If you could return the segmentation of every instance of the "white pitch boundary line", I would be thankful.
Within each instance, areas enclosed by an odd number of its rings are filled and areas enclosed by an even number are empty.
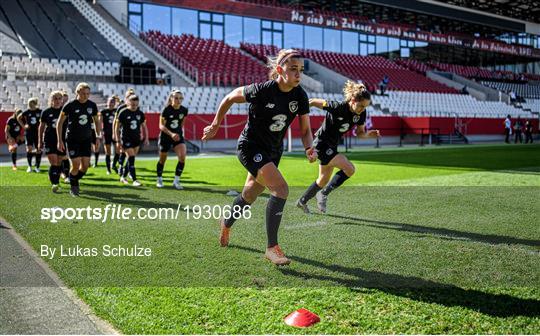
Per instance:
[[[2,217],[0,217],[0,221],[4,226],[8,227],[7,234],[11,235],[14,239],[29,255],[38,265],[75,305],[79,307],[85,316],[89,318],[94,325],[106,335],[118,335],[122,333],[117,330],[107,321],[96,316],[92,309],[76,294],[74,290],[66,286],[64,282],[61,279],[38,254],[34,250],[26,240],[16,232],[12,225],[11,225]]]

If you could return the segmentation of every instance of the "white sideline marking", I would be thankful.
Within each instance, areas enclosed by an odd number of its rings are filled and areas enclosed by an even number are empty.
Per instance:
[[[287,225],[282,228],[284,229],[297,229],[310,227],[314,227],[326,225],[329,224],[325,221],[318,221],[316,222],[306,223],[302,223],[294,225]]]

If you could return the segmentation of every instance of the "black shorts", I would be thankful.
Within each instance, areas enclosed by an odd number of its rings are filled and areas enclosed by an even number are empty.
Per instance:
[[[58,142],[45,139],[44,144],[44,153],[47,155],[51,154],[55,154],[59,156],[64,156],[67,154],[64,152],[60,152],[57,147],[57,143]]]
[[[339,153],[337,149],[337,146],[331,146],[329,145],[324,142],[316,142],[315,145],[315,149],[317,150],[318,156],[318,160],[320,161],[320,165],[328,165],[331,160]]]
[[[91,138],[82,141],[78,141],[67,139],[66,144],[67,148],[66,149],[68,154],[70,158],[87,157],[91,157]]]
[[[237,149],[237,156],[242,165],[245,167],[252,176],[257,177],[258,171],[260,169],[265,165],[270,162],[274,163],[275,166],[278,167],[282,154],[282,150],[278,152],[270,153],[266,151],[259,149],[256,145],[247,143],[239,143]]]
[[[172,138],[167,135],[166,135],[161,134],[159,138],[158,143],[160,152],[165,153],[177,146],[177,145],[185,143],[185,141],[183,135],[179,134],[180,137],[178,141],[174,141]]]
[[[131,138],[122,138],[121,141],[122,146],[124,149],[133,148],[137,147],[141,145],[141,142],[140,137],[136,137]]]
[[[103,133],[104,144],[109,145],[111,145],[114,141],[112,139],[112,133],[106,132]]]
[[[25,131],[25,144],[28,146],[38,147],[38,129],[36,128],[30,128],[26,130]]]

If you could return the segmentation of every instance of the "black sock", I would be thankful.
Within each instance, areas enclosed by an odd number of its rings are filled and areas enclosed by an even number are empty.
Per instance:
[[[136,182],[136,177],[135,160],[135,156],[131,156],[128,158],[129,170],[129,171],[134,182],[135,180]]]
[[[69,178],[71,187],[78,186],[79,184],[77,176],[79,175],[74,175],[70,173],[69,174]]]
[[[106,155],[105,159],[107,171],[110,171],[111,169],[111,160],[110,155]]]
[[[98,165],[99,155],[100,153],[99,152],[95,152],[94,154],[95,162],[94,164],[97,166]]]
[[[17,153],[16,152],[12,152],[11,155],[11,157],[13,165],[16,165],[17,155]]]
[[[80,170],[79,171],[77,175],[77,180],[79,181],[83,178],[86,173],[87,172],[84,172]]]
[[[239,194],[235,199],[233,202],[231,209],[231,216],[230,218],[226,218],[224,221],[225,226],[230,228],[238,218],[241,218],[244,210],[245,205],[246,206],[251,204],[244,200],[241,194]],[[233,214],[237,214],[234,217]]]
[[[33,153],[29,152],[27,152],[27,158],[28,166],[31,167],[32,167],[32,159]]]
[[[52,164],[49,170],[49,176],[52,184],[59,184],[60,175],[61,171],[61,167],[59,166],[52,166]]]
[[[304,204],[306,204],[310,199],[314,197],[317,192],[322,189],[316,182],[314,182],[312,183],[305,192],[300,199],[300,202]]]
[[[268,242],[267,247],[272,247],[278,244],[278,232],[281,221],[286,200],[272,195],[269,200],[267,205],[266,212],[266,224],[267,236]]]
[[[156,166],[157,177],[162,177],[164,166],[164,164],[162,164],[158,161],[157,165]]]
[[[127,178],[129,171],[129,165],[130,157],[128,157],[126,161],[125,159],[125,164],[121,166],[122,177]]]
[[[175,176],[181,177],[185,164],[185,162],[178,161],[177,166],[176,164]]]
[[[118,165],[119,158],[119,154],[115,152],[113,159],[112,166],[112,167],[116,167],[117,163]]]
[[[54,181],[54,174],[55,166],[51,165],[48,170],[48,173],[49,179],[51,183],[51,184],[55,184]]]
[[[121,153],[118,160],[119,166],[119,174],[122,176],[124,176],[123,171],[124,173],[124,167],[123,169],[125,158],[126,158],[126,154],[125,153]]]
[[[349,178],[342,169],[336,173],[332,179],[328,184],[322,191],[322,194],[327,195],[333,190],[340,186]]]
[[[36,156],[36,168],[38,168],[39,170],[41,162],[42,154],[41,152],[35,154]]]
[[[64,173],[65,177],[67,177],[71,174],[69,172],[70,170],[70,164],[69,159],[64,159],[62,162],[62,172]]]

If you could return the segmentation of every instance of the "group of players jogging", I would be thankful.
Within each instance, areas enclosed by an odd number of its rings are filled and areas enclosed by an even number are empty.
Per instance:
[[[216,135],[223,119],[233,104],[249,103],[248,120],[238,140],[237,151],[238,159],[248,172],[243,191],[234,199],[232,207],[244,212],[267,187],[271,194],[266,209],[267,246],[265,257],[278,266],[291,263],[278,245],[278,232],[284,208],[289,192],[287,183],[278,168],[283,151],[283,138],[294,118],[298,115],[302,141],[308,162],[319,160],[319,176],[296,202],[296,206],[310,214],[308,203],[315,196],[318,210],[326,214],[327,196],[355,173],[355,166],[342,154],[338,153],[338,145],[343,135],[356,126],[358,138],[375,138],[380,136],[379,130],[365,130],[366,110],[371,101],[371,95],[363,84],[347,81],[343,89],[344,101],[327,101],[323,99],[308,99],[306,92],[299,86],[304,68],[304,63],[300,53],[292,49],[284,49],[275,57],[269,58],[270,78],[267,82],[252,84],[236,88],[223,98],[212,123],[203,129],[202,141],[208,141]],[[69,180],[71,196],[79,196],[79,182],[88,170],[92,148],[97,152],[99,148],[99,140],[103,137],[108,175],[113,170],[119,172],[121,183],[128,184],[128,174],[133,181],[133,186],[141,186],[136,174],[135,159],[142,143],[148,144],[148,131],[144,114],[139,108],[139,98],[132,89],[126,91],[123,103],[116,107],[119,102],[115,95],[107,100],[107,108],[99,112],[95,103],[89,100],[90,88],[87,83],[79,83],[76,89],[76,98],[68,103],[62,91],[53,91],[50,95],[47,109],[41,112],[37,107],[37,101],[29,101],[29,109],[24,112],[17,111],[6,123],[6,135],[15,168],[17,144],[21,144],[20,126],[24,128],[29,166],[27,172],[32,170],[32,156],[36,156],[36,171],[38,171],[42,148],[50,161],[49,177],[54,193],[59,191],[59,179],[62,174]],[[168,152],[173,149],[178,158],[173,185],[176,189],[182,189],[180,178],[185,166],[186,152],[182,128],[188,110],[181,105],[184,96],[179,90],[173,90],[169,95],[166,105],[160,116],[159,157],[156,168],[157,187],[163,187],[162,175]],[[232,226],[239,215],[220,219],[220,245],[226,247],[229,243]],[[326,111],[325,119],[313,138],[309,116],[310,105]],[[115,155],[111,165],[111,145],[115,146]],[[332,178],[333,168],[339,168],[338,172]],[[71,164],[65,162],[68,156]]]

